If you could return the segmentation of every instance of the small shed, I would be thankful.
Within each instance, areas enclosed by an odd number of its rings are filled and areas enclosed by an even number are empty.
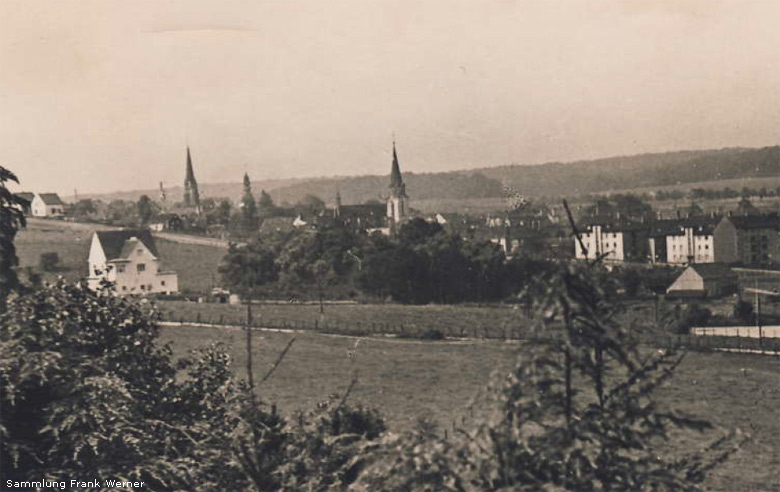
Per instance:
[[[720,297],[736,292],[737,276],[727,265],[719,263],[702,263],[689,265],[672,284],[667,290],[667,295],[677,297]]]

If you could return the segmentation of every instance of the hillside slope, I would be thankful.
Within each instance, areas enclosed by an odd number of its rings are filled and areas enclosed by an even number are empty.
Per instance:
[[[413,200],[483,199],[503,196],[504,186],[509,185],[528,197],[551,196],[569,196],[582,194],[738,179],[780,177],[780,145],[755,149],[739,148],[661,153],[614,157],[585,161],[531,165],[518,164],[442,173],[403,173],[408,193]],[[307,178],[284,180],[253,181],[253,190],[257,193],[262,189],[267,189],[277,203],[296,203],[308,194],[317,195],[328,203],[334,203],[336,192],[340,193],[344,204],[359,203],[374,199],[382,200],[388,193],[388,176],[368,176]],[[239,182],[201,185],[201,196],[226,197],[236,200],[240,199],[243,187]],[[158,192],[152,190],[108,194],[97,197],[106,200],[119,198],[135,200],[144,193],[156,199]],[[181,188],[174,188],[168,191],[172,200],[181,199]]]

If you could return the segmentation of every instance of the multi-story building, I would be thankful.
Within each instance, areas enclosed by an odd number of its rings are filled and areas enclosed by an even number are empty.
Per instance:
[[[747,265],[771,265],[780,264],[780,217],[776,214],[760,215],[726,216],[718,223],[714,230],[714,250],[717,261],[728,263],[741,263]]]
[[[580,234],[581,241],[575,241],[575,259],[594,259],[601,258],[609,262],[643,262],[647,260],[648,254],[648,243],[649,229],[645,224],[605,222],[598,221],[588,224]]]
[[[148,230],[122,230],[118,231],[98,231],[93,234],[88,260],[89,268],[88,286],[95,290],[99,288],[102,280],[113,283],[115,292],[122,295],[131,294],[170,293],[179,291],[177,273],[170,271],[164,271],[161,267],[160,257],[152,236]]]
[[[685,219],[658,221],[652,225],[649,243],[651,263],[664,263],[682,265],[697,263],[712,263],[716,261],[714,249],[714,237],[713,232],[719,218],[706,216],[707,217],[693,217]]]

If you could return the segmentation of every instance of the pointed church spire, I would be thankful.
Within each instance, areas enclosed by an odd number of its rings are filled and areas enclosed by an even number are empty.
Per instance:
[[[200,214],[200,204],[198,187],[195,178],[189,146],[187,146],[186,172],[184,186],[184,202],[186,207],[195,207],[198,214]]]
[[[405,196],[405,186],[402,177],[396,149],[395,141],[393,141],[393,158],[390,179],[390,186],[391,193],[395,196]]]

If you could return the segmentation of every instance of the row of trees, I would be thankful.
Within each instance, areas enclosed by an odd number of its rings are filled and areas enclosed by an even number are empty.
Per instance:
[[[703,199],[711,200],[714,199],[754,198],[755,197],[761,199],[768,197],[780,196],[780,187],[772,188],[765,187],[757,188],[744,187],[740,190],[733,189],[729,187],[721,189],[693,188],[689,191],[679,190],[660,190],[655,193],[656,200],[677,200],[687,198],[694,200]]]

